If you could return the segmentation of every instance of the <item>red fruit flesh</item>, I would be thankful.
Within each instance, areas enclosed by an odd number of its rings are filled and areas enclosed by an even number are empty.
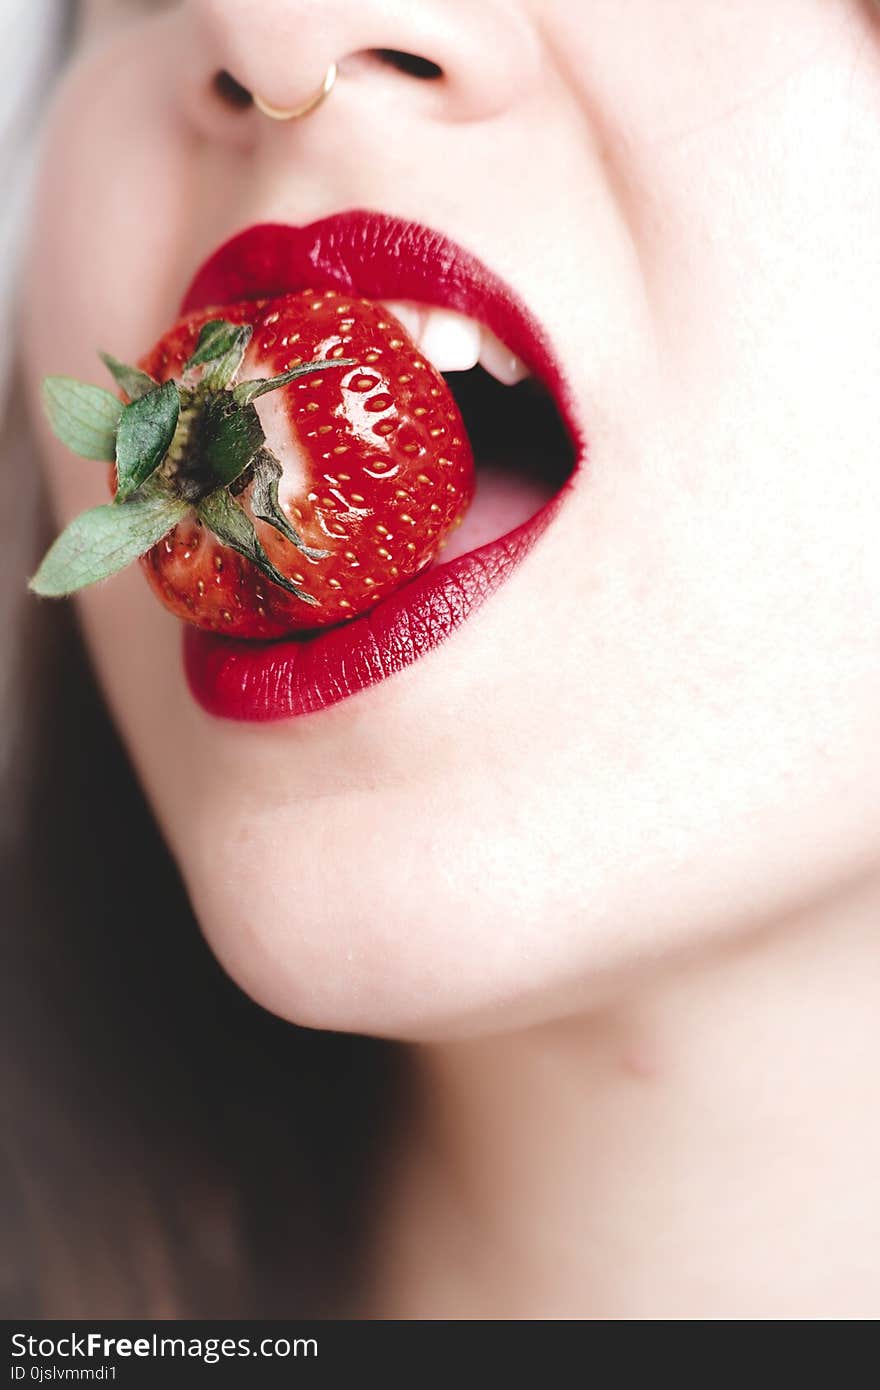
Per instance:
[[[441,375],[421,353],[397,320],[379,303],[344,297],[335,291],[306,291],[276,299],[216,307],[181,319],[139,364],[160,382],[181,377],[204,323],[213,319],[252,323],[254,331],[238,380],[276,376],[302,362],[351,357],[358,365],[305,375],[255,402],[268,442],[283,468],[278,501],[307,545],[331,552],[325,559],[310,559],[266,522],[254,518],[257,534],[275,567],[318,602],[310,606],[264,576],[252,563],[218,541],[194,514],[141,559],[154,592],[171,611],[191,624],[240,638],[264,639],[336,624],[361,614],[431,564],[464,516],[474,493],[473,455],[459,411]],[[247,488],[238,499],[249,512]]]

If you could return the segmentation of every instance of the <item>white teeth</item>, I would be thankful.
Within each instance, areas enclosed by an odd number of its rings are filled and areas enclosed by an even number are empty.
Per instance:
[[[386,307],[399,321],[413,340],[418,344],[422,333],[426,312],[425,306],[409,301],[386,301]]]
[[[510,386],[515,385],[531,374],[525,364],[502,343],[500,339],[486,328],[482,328],[479,358],[480,365],[491,375],[503,384]]]
[[[477,365],[480,348],[480,327],[475,321],[451,311],[432,307],[427,310],[425,321],[419,340],[419,348],[440,372],[468,370]]]
[[[525,364],[492,333],[474,320],[455,312],[410,301],[386,301],[386,307],[395,315],[426,357],[440,372],[467,371],[480,363],[489,374],[505,385],[514,385],[530,374]]]
[[[480,327],[476,322],[458,313],[410,301],[386,301],[386,307],[396,316],[424,354],[440,372],[469,370],[477,364],[480,348]]]

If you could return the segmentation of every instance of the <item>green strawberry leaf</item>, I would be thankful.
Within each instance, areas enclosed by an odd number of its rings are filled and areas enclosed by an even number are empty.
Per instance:
[[[62,376],[51,376],[44,379],[42,386],[42,397],[45,411],[53,432],[69,448],[80,456],[97,461],[114,461],[116,433],[123,410],[122,403],[109,391]]]
[[[206,368],[202,378],[202,384],[209,389],[223,389],[231,383],[240,367],[253,332],[252,326],[248,324],[233,324],[223,320],[211,320],[202,327],[195,351],[185,365],[184,371],[189,371],[200,365]]]
[[[287,591],[308,604],[317,605],[317,600],[296,586],[273,565],[257,536],[252,522],[242,507],[225,488],[219,488],[202,500],[197,509],[199,517],[221,542],[239,553],[256,565],[267,578]]]
[[[280,506],[278,498],[278,484],[283,472],[280,463],[270,450],[265,448],[260,451],[255,461],[250,503],[255,516],[271,525],[310,559],[326,558],[331,552],[324,549],[318,549],[308,546],[294,528]]]
[[[144,396],[154,389],[158,383],[146,373],[135,367],[123,363],[108,353],[100,352],[99,356],[114,378],[119,386],[133,402]]]
[[[252,462],[266,440],[258,414],[252,405],[238,406],[230,392],[222,392],[208,399],[204,407],[199,440],[201,455],[216,486],[227,485],[235,480]]]
[[[117,502],[123,503],[152,475],[162,462],[173,440],[180,414],[180,398],[177,384],[173,380],[155,388],[123,409],[117,434],[116,455],[118,477]]]
[[[43,597],[62,597],[115,573],[151,548],[190,512],[189,503],[164,495],[102,505],[80,515],[65,529],[51,547],[29,585],[31,590]]]
[[[299,377],[330,368],[357,366],[356,359],[335,359],[310,362],[293,367],[281,375],[268,379],[256,379],[241,382],[233,388],[232,396],[240,404],[247,404],[267,393],[280,388]]]
[[[185,365],[186,371],[215,361],[223,356],[235,345],[243,328],[249,329],[248,325],[234,324],[225,320],[220,319],[207,321],[201,328],[197,342],[196,349]]]

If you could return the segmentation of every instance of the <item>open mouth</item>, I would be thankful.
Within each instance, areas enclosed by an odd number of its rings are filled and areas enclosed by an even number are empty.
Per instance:
[[[558,493],[576,467],[577,451],[550,390],[490,329],[461,314],[414,302],[384,301],[429,360],[442,373],[456,401],[468,433],[476,462],[476,495],[463,523],[446,544],[439,559],[443,563],[488,543],[529,520]]]
[[[399,319],[423,354],[444,376],[462,413],[476,461],[476,495],[462,523],[434,564],[363,616],[337,628],[269,642],[236,640],[189,627],[185,634],[185,666],[194,697],[212,715],[249,721],[274,719],[316,711],[393,674],[438,645],[514,571],[555,514],[582,451],[566,381],[544,333],[506,285],[473,256],[429,229],[374,213],[348,212],[305,228],[270,225],[252,228],[225,244],[200,268],[183,301],[184,312],[250,299],[263,299],[307,289],[332,289],[382,302]]]

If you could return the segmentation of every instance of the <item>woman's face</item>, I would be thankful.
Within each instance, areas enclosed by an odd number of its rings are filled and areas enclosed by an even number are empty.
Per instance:
[[[220,721],[198,708],[183,679],[178,622],[159,607],[136,568],[82,595],[80,611],[101,682],[212,946],[235,980],[271,1010],[310,1025],[425,1039],[539,1021],[602,1000],[640,965],[815,906],[880,868],[880,276],[880,31],[872,6],[852,0],[425,0],[196,0],[172,7],[104,0],[86,8],[84,42],[51,116],[22,308],[29,383],[52,371],[101,382],[96,348],[136,359],[172,320],[193,270],[220,241],[254,222],[304,223],[359,206],[428,224],[470,249],[512,286],[543,326],[568,374],[588,449],[566,501],[526,561],[466,624],[399,675],[313,715],[264,725]],[[280,105],[313,91],[332,59],[342,64],[335,91],[313,116],[283,124],[223,103],[212,83],[219,69]],[[105,500],[106,472],[43,438],[58,521]],[[441,66],[443,78],[426,82],[364,55],[382,47],[419,55]]]

